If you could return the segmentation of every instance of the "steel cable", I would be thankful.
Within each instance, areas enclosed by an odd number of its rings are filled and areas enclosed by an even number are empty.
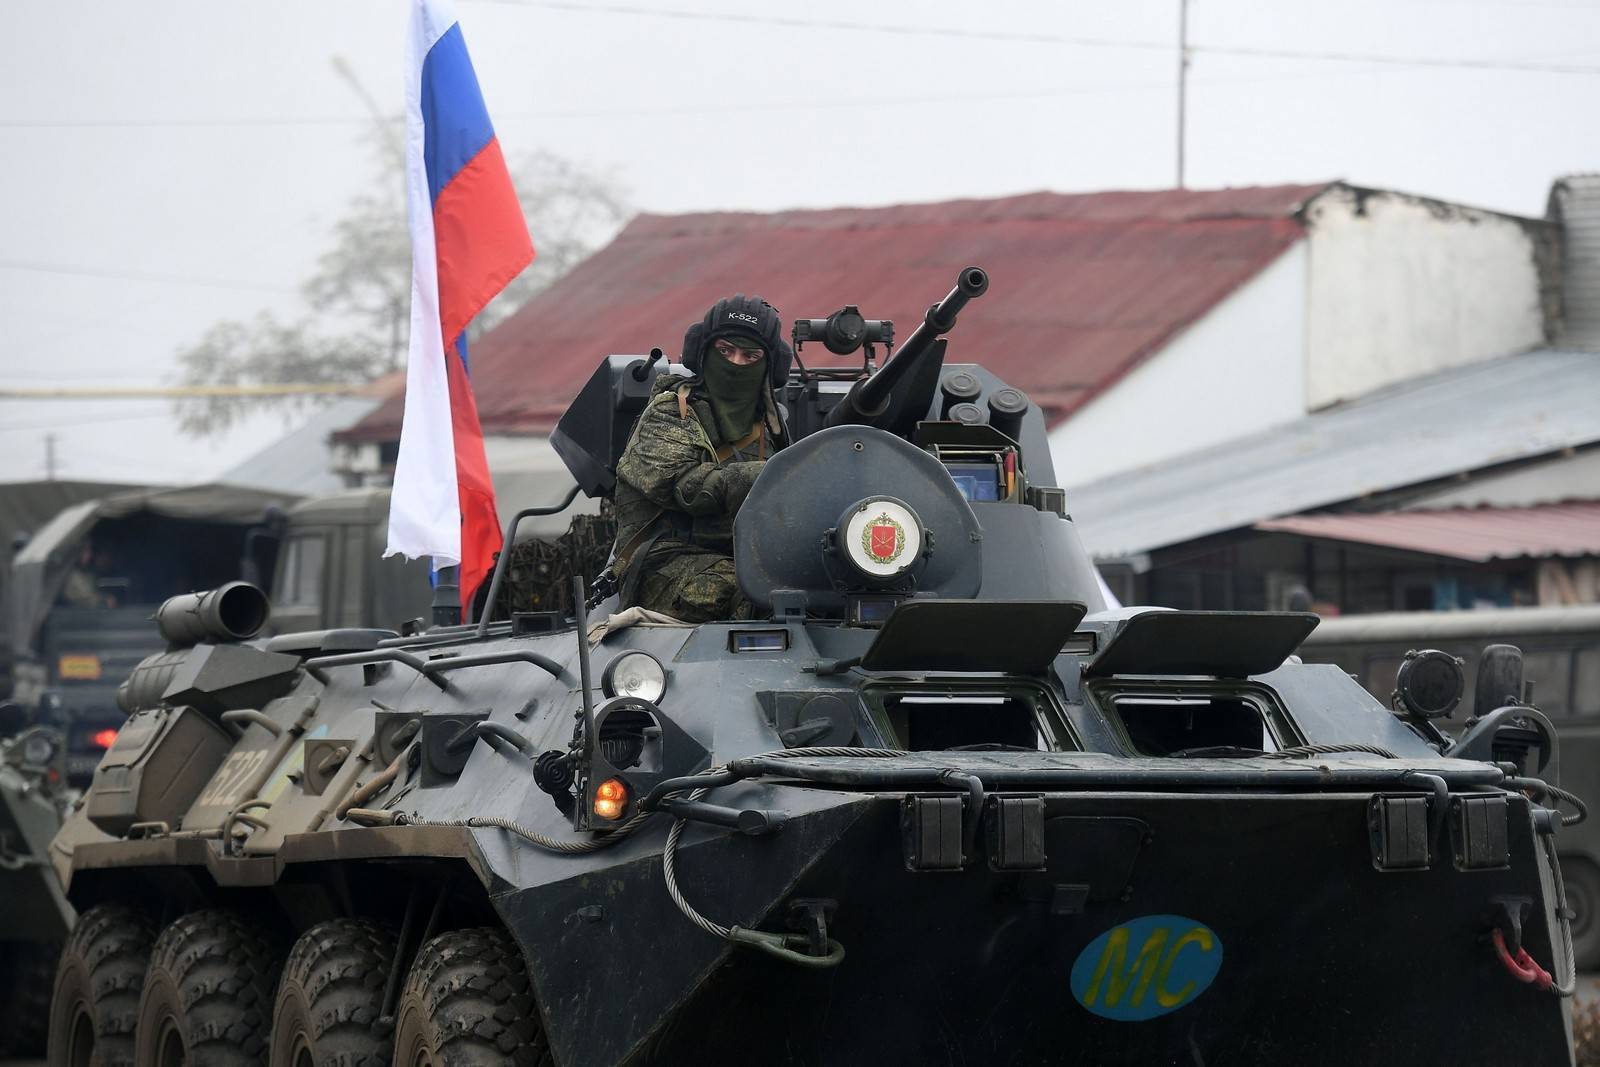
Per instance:
[[[734,930],[711,921],[694,909],[684,897],[678,885],[675,870],[676,850],[687,820],[680,817],[675,820],[669,832],[663,852],[663,874],[670,897],[685,917],[701,930],[713,936],[739,943],[746,943],[736,936]],[[789,749],[754,755],[746,759],[826,757],[895,758],[906,756],[906,752],[897,750],[853,748],[835,746]],[[698,788],[688,794],[689,801],[698,801],[709,792],[710,788]],[[810,962],[799,953],[793,953],[798,962]],[[706,772],[713,773],[727,769],[725,765]],[[759,930],[744,932],[759,934]]]
[[[1360,743],[1330,743],[1298,746],[1263,754],[1267,758],[1289,759],[1317,755],[1348,753],[1364,753],[1391,759],[1401,758],[1394,753],[1379,746]]]
[[[490,816],[473,816],[463,819],[437,820],[396,812],[382,812],[371,809],[353,808],[345,816],[356,822],[374,821],[379,824],[441,826],[476,828],[486,827],[502,829],[545,850],[565,854],[585,854],[615,846],[639,830],[655,813],[640,813],[613,831],[603,836],[577,841],[560,840],[523,826],[509,819]]]

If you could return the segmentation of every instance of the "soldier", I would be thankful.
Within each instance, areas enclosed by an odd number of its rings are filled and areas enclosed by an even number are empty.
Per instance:
[[[749,617],[750,604],[737,587],[731,555],[733,519],[768,456],[786,443],[787,436],[773,390],[786,380],[793,352],[783,339],[778,311],[759,297],[739,294],[718,302],[686,333],[682,361],[695,377],[661,374],[618,464],[615,497],[617,536],[613,568],[621,581],[621,606],[639,606],[690,622]]]

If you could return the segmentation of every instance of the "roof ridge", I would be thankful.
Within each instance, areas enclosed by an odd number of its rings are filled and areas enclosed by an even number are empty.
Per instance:
[[[699,232],[746,232],[768,228],[853,229],[938,222],[967,224],[1042,219],[1122,226],[1144,222],[1159,224],[1239,219],[1294,218],[1306,201],[1341,182],[1331,181],[1224,187],[1212,189],[1105,190],[1077,192],[1037,190],[1000,197],[969,197],[868,206],[842,205],[833,207],[667,213],[642,212],[619,234],[618,241]]]

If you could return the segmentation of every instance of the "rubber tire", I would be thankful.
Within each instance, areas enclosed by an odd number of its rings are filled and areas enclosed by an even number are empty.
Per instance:
[[[140,995],[155,934],[153,923],[143,914],[119,905],[100,905],[80,915],[64,946],[55,976],[49,1015],[48,1063],[53,1067],[133,1067],[135,1057],[134,1039]]]
[[[1568,906],[1576,913],[1571,922],[1574,956],[1578,971],[1588,971],[1600,966],[1600,868],[1587,858],[1576,855],[1560,855],[1560,862]]]
[[[550,1067],[553,1062],[540,1021],[524,959],[518,947],[502,929],[480,928],[447,932],[424,944],[412,966],[397,1005],[396,1067]]]
[[[313,926],[295,942],[280,982],[274,1007],[270,1062],[273,1067],[299,1067],[307,1057],[315,1067],[388,1067],[392,1059],[394,1020],[383,1018],[383,996],[395,956],[395,935],[388,925],[361,919],[336,919]]]
[[[31,1058],[44,1055],[47,1042],[50,998],[54,975],[62,947],[59,943],[22,941],[0,943],[0,1017],[0,1058]]]
[[[273,932],[229,910],[206,910],[182,916],[165,929],[155,943],[140,1002],[135,1054],[140,1067],[163,1067],[178,1061],[197,1067],[255,1067],[266,1063],[272,1022],[272,1005],[283,957],[281,943]]]

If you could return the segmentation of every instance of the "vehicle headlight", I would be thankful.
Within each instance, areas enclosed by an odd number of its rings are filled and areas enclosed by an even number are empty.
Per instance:
[[[55,755],[56,747],[54,743],[48,736],[41,734],[35,734],[26,739],[23,745],[22,755],[25,762],[37,766],[42,766],[49,763]]]
[[[602,689],[607,697],[631,696],[655,703],[659,702],[666,688],[666,671],[654,655],[636,649],[623,652],[614,658],[606,668],[602,677]]]

